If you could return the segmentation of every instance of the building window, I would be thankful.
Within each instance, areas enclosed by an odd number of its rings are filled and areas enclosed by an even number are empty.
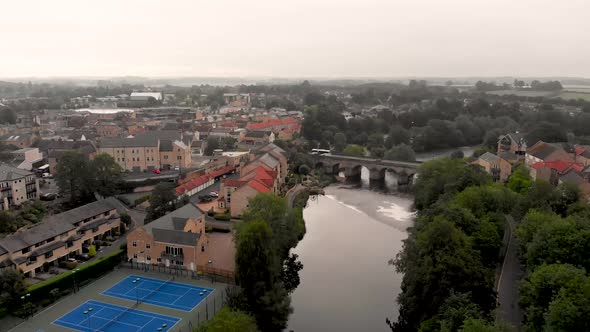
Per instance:
[[[201,247],[201,251],[204,252],[205,250],[205,245],[202,245]]]
[[[24,254],[30,251],[30,247],[28,247],[21,250],[22,255],[23,254]]]
[[[168,159],[168,155],[164,155],[164,159],[167,160]]]
[[[53,251],[49,251],[51,252],[47,252],[45,255],[45,258],[49,258],[53,256]]]
[[[158,257],[157,260],[157,262],[161,262],[161,258]]]
[[[146,258],[147,261],[151,261],[151,256],[148,255]]]
[[[137,246],[137,242],[135,241],[133,241],[132,244],[133,247],[136,247]]]
[[[137,259],[135,258],[137,258],[137,254],[133,254],[133,258]]]
[[[145,247],[147,248],[145,249],[150,249],[151,248],[151,244],[150,243],[146,243]]]

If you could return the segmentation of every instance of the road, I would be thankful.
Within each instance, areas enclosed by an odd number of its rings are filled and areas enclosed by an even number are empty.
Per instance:
[[[190,202],[193,203],[199,203],[199,196],[206,195],[213,191],[218,192],[219,192],[220,186],[222,180],[216,182],[212,185],[202,190],[194,195],[190,197]],[[236,173],[227,175],[226,179],[235,179],[233,180],[239,179],[240,175],[237,171]]]
[[[524,270],[519,260],[518,254],[519,246],[515,233],[516,224],[514,220],[511,216],[506,216],[510,229],[510,235],[508,245],[504,259],[497,286],[498,299],[499,307],[498,314],[502,320],[514,326],[519,332],[523,317],[521,309],[519,305],[519,283],[524,274]]]

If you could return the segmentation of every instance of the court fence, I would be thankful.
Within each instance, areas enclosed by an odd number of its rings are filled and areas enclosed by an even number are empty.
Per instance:
[[[150,271],[168,274],[177,276],[188,277],[199,280],[202,279],[209,280],[213,282],[220,282],[230,284],[235,284],[235,275],[233,271],[209,267],[210,266],[197,266],[197,271],[193,271],[181,266],[173,265],[169,266],[154,264],[148,264],[131,261],[121,263],[121,267],[144,271],[146,272]]]

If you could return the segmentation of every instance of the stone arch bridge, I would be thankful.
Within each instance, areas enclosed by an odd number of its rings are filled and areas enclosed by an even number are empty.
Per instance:
[[[417,172],[421,162],[410,162],[375,159],[357,157],[340,155],[326,154],[320,155],[313,155],[316,169],[323,169],[326,174],[337,174],[343,170],[346,178],[355,177],[360,177],[362,166],[366,167],[370,173],[370,181],[383,181],[388,170],[394,172],[398,178],[398,184],[409,184],[414,176]]]

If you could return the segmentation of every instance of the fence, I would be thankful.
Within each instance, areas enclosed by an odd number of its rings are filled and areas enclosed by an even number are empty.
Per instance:
[[[235,276],[233,271],[209,267],[209,266],[197,265],[197,271],[190,270],[183,266],[178,266],[174,265],[168,266],[153,264],[148,264],[131,261],[122,263],[121,266],[133,269],[145,271],[151,271],[169,274],[178,276],[189,277],[195,279],[209,279],[213,282],[221,282],[229,284],[235,284]]]

